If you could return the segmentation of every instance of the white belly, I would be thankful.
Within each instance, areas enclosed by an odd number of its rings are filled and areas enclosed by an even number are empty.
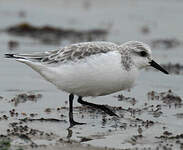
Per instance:
[[[138,73],[138,70],[134,67],[129,71],[123,70],[123,68],[121,64],[121,57],[119,53],[114,51],[109,53],[100,55],[91,56],[86,59],[83,59],[77,62],[71,62],[67,64],[60,64],[60,66],[54,67],[53,66],[41,71],[41,74],[48,80],[54,84],[60,89],[69,93],[72,93],[79,96],[98,96],[110,94],[118,91],[130,88],[133,86],[135,80]]]

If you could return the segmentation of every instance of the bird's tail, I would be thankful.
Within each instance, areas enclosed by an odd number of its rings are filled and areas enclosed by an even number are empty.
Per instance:
[[[29,54],[5,54],[5,57],[8,58],[12,58],[19,62],[26,64],[32,68],[36,71],[40,73],[40,70],[46,67],[40,62],[40,59],[42,59],[41,55]]]
[[[5,54],[5,57],[8,58],[13,58],[17,60],[17,61],[20,60],[29,60],[35,62],[40,62],[44,57],[48,55],[47,53],[35,53],[31,54]]]
[[[22,58],[20,57],[15,54],[5,54],[5,57],[8,58],[16,58],[14,59]]]
[[[27,59],[27,58],[22,56],[18,54],[5,54],[5,58],[11,58],[15,59],[15,60],[20,62],[25,63],[29,61],[29,59]]]

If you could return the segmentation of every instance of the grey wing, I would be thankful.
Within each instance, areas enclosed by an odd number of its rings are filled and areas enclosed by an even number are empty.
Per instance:
[[[48,55],[41,59],[41,62],[49,64],[54,63],[61,62],[72,61],[82,59],[91,56],[91,55],[100,54],[106,53],[110,51],[116,50],[118,49],[118,45],[115,44],[110,42],[85,42],[83,43],[73,44],[69,46],[67,46],[59,50],[55,51],[50,51]]]

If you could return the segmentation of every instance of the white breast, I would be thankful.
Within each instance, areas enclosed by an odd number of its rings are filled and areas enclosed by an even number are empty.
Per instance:
[[[134,65],[130,71],[123,70],[123,68],[121,65],[121,55],[116,51],[112,51],[107,53],[103,54],[94,55],[86,58],[87,59],[82,59],[76,62],[70,62],[66,64],[61,64],[58,66],[50,67],[46,69],[42,70],[41,74],[48,80],[54,84],[60,89],[69,93],[71,93],[75,94],[79,96],[97,96],[110,94],[121,90],[127,89],[132,87],[137,76],[138,72]]]

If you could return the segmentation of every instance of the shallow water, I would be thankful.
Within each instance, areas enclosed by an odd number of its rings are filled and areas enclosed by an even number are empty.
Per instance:
[[[79,0],[77,2],[62,0],[64,1],[34,1],[28,0],[26,3],[20,0],[2,0],[0,3],[0,16],[1,20],[0,29],[0,57],[1,61],[0,66],[0,96],[4,97],[0,101],[0,116],[5,114],[10,117],[9,110],[13,109],[20,114],[18,117],[11,117],[7,120],[0,120],[0,134],[7,134],[8,124],[30,115],[30,113],[37,113],[37,118],[43,117],[63,119],[68,121],[68,110],[64,109],[59,112],[56,109],[63,106],[67,107],[68,94],[58,90],[51,84],[44,80],[35,72],[23,64],[4,58],[3,53],[23,53],[50,50],[69,44],[72,41],[67,40],[55,45],[43,44],[38,40],[27,37],[13,36],[2,31],[7,27],[24,22],[28,22],[34,25],[42,26],[47,24],[68,29],[88,30],[93,29],[104,29],[109,31],[106,41],[112,41],[118,43],[122,43],[129,40],[138,40],[151,44],[154,39],[162,39],[173,38],[183,41],[182,32],[183,20],[181,19],[183,11],[183,1],[172,1],[168,0],[152,1],[139,0],[133,1],[109,1],[103,0],[99,1]],[[84,137],[93,139],[83,143],[101,147],[121,148],[140,148],[147,147],[156,148],[158,145],[161,149],[163,145],[173,148],[180,148],[181,144],[174,141],[162,141],[156,138],[161,135],[166,129],[174,135],[183,133],[182,126],[183,122],[182,118],[177,118],[176,114],[182,112],[182,107],[178,108],[163,106],[161,110],[163,114],[155,118],[149,110],[134,116],[127,112],[116,111],[125,118],[116,119],[97,112],[89,112],[85,110],[76,109],[75,119],[81,122],[86,122],[86,125],[74,127],[69,133],[67,129],[69,125],[68,123],[42,122],[37,121],[25,123],[31,128],[37,129],[48,133],[53,132],[54,136],[52,142],[56,142],[59,138],[63,138],[65,141],[74,140],[78,142]],[[137,85],[129,92],[125,91],[106,96],[94,98],[86,98],[90,101],[101,104],[107,104],[111,106],[120,106],[125,109],[131,108],[136,109],[143,109],[146,102],[148,106],[154,105],[154,110],[157,104],[164,105],[158,101],[148,101],[147,94],[151,90],[161,92],[171,90],[181,97],[183,97],[183,80],[182,75],[176,75],[172,74],[168,76],[161,73],[162,72],[148,71],[142,71],[137,81]],[[183,45],[181,43],[178,47],[167,49],[159,47],[153,50],[153,55],[155,59],[162,64],[170,63],[182,63],[183,50],[182,52]],[[21,103],[16,107],[8,101],[19,93],[34,93],[43,95],[37,102],[31,102]],[[137,102],[134,106],[127,102],[120,102],[115,96],[122,93],[127,96],[136,98]],[[145,128],[140,122],[136,122],[134,118],[139,118],[143,120],[150,120],[157,122],[149,128]],[[8,50],[8,41],[14,40],[19,42],[19,46],[12,51]],[[138,125],[142,126],[143,132],[143,138],[139,138],[134,142],[132,137],[138,134]],[[45,137],[41,143],[38,137],[33,137],[35,142],[46,144],[49,140]],[[141,32],[142,27],[148,26],[149,33],[145,34]],[[50,113],[45,112],[45,108],[52,108]],[[126,123],[127,129],[122,128]],[[81,106],[75,102],[74,106]],[[61,118],[61,113],[66,116]],[[21,114],[22,112],[27,114],[27,116]],[[103,121],[106,116],[107,122]],[[16,139],[13,143],[17,144]],[[23,17],[20,12],[24,13]],[[171,147],[170,143],[174,144]]]

